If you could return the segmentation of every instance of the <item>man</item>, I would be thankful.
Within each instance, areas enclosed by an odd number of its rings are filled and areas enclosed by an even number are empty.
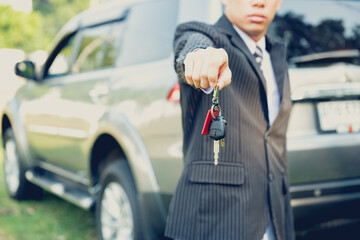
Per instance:
[[[183,146],[185,165],[170,207],[165,236],[178,240],[250,240],[271,239],[284,240],[294,239],[293,224],[288,187],[288,181],[286,147],[286,130],[291,107],[290,92],[284,45],[275,42],[264,34],[281,4],[281,0],[221,0],[225,7],[225,13],[214,26],[194,22],[183,24],[178,27],[175,37],[175,67],[178,73],[181,87],[181,99],[184,140]],[[220,88],[219,103],[224,117],[228,123],[228,129],[224,147],[220,147],[219,164],[214,166],[213,142],[210,138],[200,135],[207,111],[211,106],[212,96],[208,94],[217,84]]]

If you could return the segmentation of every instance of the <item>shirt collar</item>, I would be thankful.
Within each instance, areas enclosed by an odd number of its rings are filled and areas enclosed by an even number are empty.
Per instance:
[[[252,54],[254,54],[256,49],[257,44],[261,49],[264,53],[266,50],[266,45],[265,36],[264,36],[257,42],[256,42],[248,36],[245,32],[240,29],[235,25],[233,25],[234,28],[238,34],[242,39],[245,43],[248,48]]]

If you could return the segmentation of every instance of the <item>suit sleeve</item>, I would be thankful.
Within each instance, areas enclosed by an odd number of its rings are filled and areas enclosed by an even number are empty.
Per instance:
[[[186,29],[186,25],[180,25],[177,29],[174,40],[174,66],[175,70],[178,75],[179,82],[186,82],[184,74],[184,67],[183,63],[185,58],[188,53],[193,51],[196,49],[204,49],[208,47],[214,47],[215,45],[210,37],[200,31],[194,31],[194,29],[188,30]]]

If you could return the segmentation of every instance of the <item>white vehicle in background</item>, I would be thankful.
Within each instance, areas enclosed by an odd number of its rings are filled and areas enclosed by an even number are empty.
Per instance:
[[[1,115],[1,133],[5,155],[5,183],[10,197],[18,200],[38,196],[45,189],[85,209],[95,209],[98,233],[101,240],[119,240],[160,239],[164,229],[169,205],[183,167],[181,111],[179,101],[179,87],[173,67],[172,42],[176,26],[182,21],[197,20],[214,23],[221,14],[222,8],[218,0],[131,0],[103,2],[98,9],[87,10],[69,21],[55,38],[52,49],[40,72],[36,72],[33,61],[22,61],[16,65],[17,74],[27,79],[24,85],[20,87]],[[293,0],[284,2],[268,33],[280,38],[288,43],[289,69],[293,105],[287,135],[290,184],[291,202],[297,228],[337,218],[360,217],[360,42],[360,29],[358,18],[359,1],[332,1]],[[9,85],[14,79],[0,79]],[[285,187],[283,194],[288,194]]]

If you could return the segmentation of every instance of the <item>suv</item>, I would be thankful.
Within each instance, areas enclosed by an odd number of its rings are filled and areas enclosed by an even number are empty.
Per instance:
[[[16,73],[28,80],[6,107],[1,118],[1,127],[5,158],[5,180],[8,193],[13,198],[18,200],[41,195],[43,188],[85,209],[95,209],[99,239],[159,239],[163,233],[169,204],[183,167],[181,114],[177,77],[173,69],[172,40],[176,26],[181,22],[191,20],[214,22],[221,14],[222,8],[218,0],[133,0],[103,3],[98,9],[90,9],[77,16],[67,23],[55,39],[52,49],[42,68],[38,70],[30,60],[16,64]],[[352,33],[347,30],[356,20],[357,15],[351,11],[360,7],[359,1],[327,1],[320,8],[335,8],[342,18],[353,20],[344,24],[338,20],[324,20],[318,12],[313,23],[308,22],[308,12],[322,1],[293,1],[285,1],[269,33],[281,38],[289,43],[290,76],[293,104],[288,131],[288,152],[292,201],[296,225],[300,227],[338,217],[359,217],[360,213],[354,211],[353,204],[360,204],[360,103],[359,30]],[[333,30],[343,29],[343,36],[331,34]],[[331,14],[330,10],[323,10],[323,15]],[[293,9],[302,14],[296,16]]]

